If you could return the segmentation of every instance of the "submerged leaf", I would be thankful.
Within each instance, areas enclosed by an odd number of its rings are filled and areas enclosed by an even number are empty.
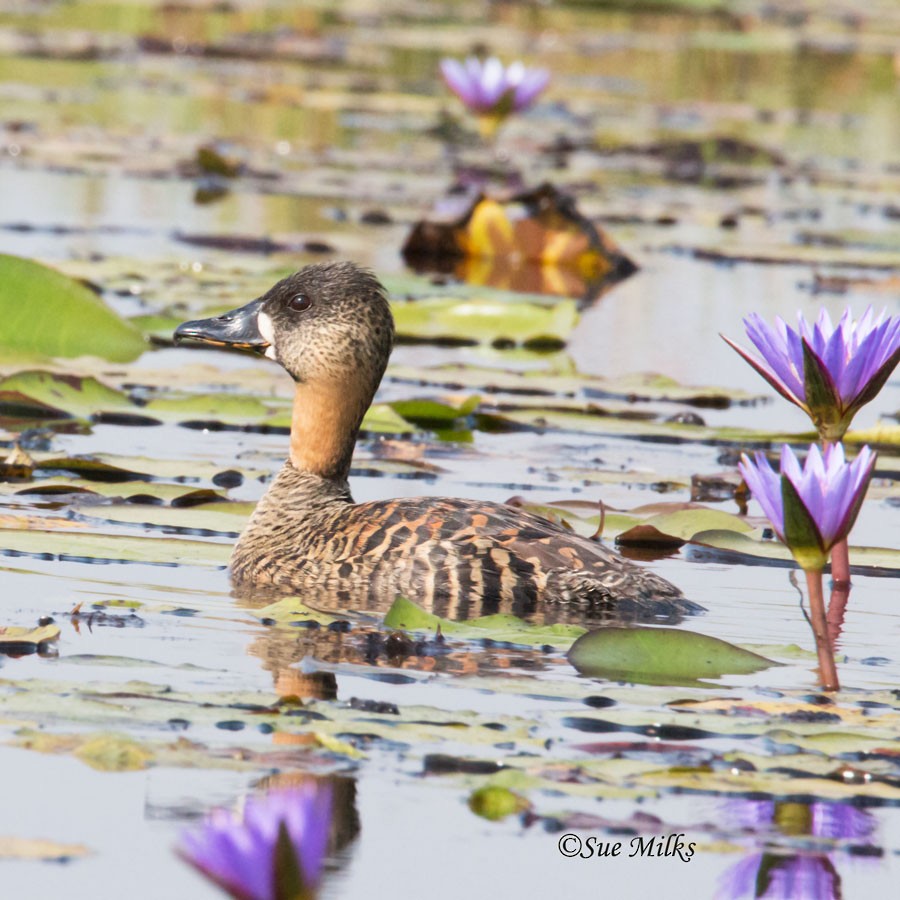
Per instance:
[[[56,357],[96,356],[117,362],[132,361],[148,347],[141,335],[132,325],[121,319],[112,311],[87,287],[55,270],[26,259],[0,254],[0,318],[4,322],[0,334],[0,347],[9,347],[17,351]]]
[[[717,678],[726,674],[746,674],[780,664],[719,639],[693,632],[670,628],[608,627],[585,634],[574,643],[568,654],[569,661],[582,674],[594,677],[654,684],[694,682],[704,678]]]

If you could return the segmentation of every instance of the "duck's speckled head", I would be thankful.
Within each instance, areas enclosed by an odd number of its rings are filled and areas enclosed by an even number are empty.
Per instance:
[[[175,332],[175,341],[193,341],[220,346],[228,346],[260,352],[281,364],[298,383],[340,383],[348,379],[369,382],[373,393],[383,374],[392,347],[394,330],[393,321],[383,287],[371,273],[350,262],[310,265],[277,283],[263,296],[244,306],[214,318],[183,323]]]

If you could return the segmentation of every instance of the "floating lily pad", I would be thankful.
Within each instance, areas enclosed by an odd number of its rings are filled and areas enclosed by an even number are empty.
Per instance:
[[[512,615],[500,614],[481,617],[462,622],[443,619],[428,612],[406,598],[397,597],[384,619],[384,625],[389,628],[410,631],[421,631],[436,632],[439,628],[441,633],[465,640],[482,640],[488,638],[494,641],[531,645],[570,646],[574,640],[585,633],[585,629],[579,626],[562,624],[548,625],[532,625]]]
[[[59,638],[60,630],[56,624],[48,624],[30,628],[11,626],[0,626],[0,653],[15,655],[22,655],[37,652]]]
[[[509,342],[516,344],[537,343],[563,345],[579,319],[575,302],[568,300],[560,300],[551,305],[528,302],[502,302],[490,299],[473,299],[460,301],[450,298],[437,297],[391,304],[399,337],[420,340],[452,340],[475,344],[482,343]]]
[[[31,414],[43,418],[86,417],[98,412],[136,410],[135,406],[125,394],[106,385],[94,378],[64,375],[43,371],[34,370],[20,372],[0,380],[0,411],[8,414],[25,415]]]
[[[116,362],[131,361],[148,347],[138,330],[111,311],[94,293],[82,284],[54,270],[29,260],[7,255],[0,255],[0,316],[4,324],[0,334],[0,346],[12,347],[19,352],[28,352],[54,357],[96,356]]]
[[[695,682],[701,679],[717,678],[727,674],[747,674],[780,664],[766,658],[719,639],[690,631],[666,628],[628,628],[609,627],[587,633],[577,640],[569,650],[568,659],[580,673],[593,677],[653,684]]]

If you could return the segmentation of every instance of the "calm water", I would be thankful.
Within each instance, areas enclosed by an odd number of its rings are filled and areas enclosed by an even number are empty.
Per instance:
[[[874,305],[900,311],[889,277],[900,261],[898,218],[884,212],[899,185],[900,119],[893,59],[900,23],[892,3],[879,5],[855,27],[827,8],[799,27],[754,10],[742,20],[553,8],[443,3],[387,13],[363,2],[204,12],[144,4],[76,4],[0,5],[0,251],[65,263],[92,258],[260,269],[258,256],[196,249],[178,240],[178,234],[266,235],[293,245],[316,239],[388,276],[406,271],[399,251],[406,233],[450,182],[452,153],[431,132],[442,109],[459,113],[434,76],[437,59],[483,41],[500,53],[547,65],[555,76],[542,104],[501,134],[499,150],[531,177],[571,184],[588,214],[609,219],[612,236],[641,264],[641,271],[585,311],[565,351],[577,371],[613,377],[655,370],[684,383],[746,390],[769,397],[767,404],[701,411],[708,424],[801,432],[804,417],[772,396],[717,334],[741,335],[741,317]],[[610,688],[577,678],[559,653],[517,652],[501,664],[484,653],[476,677],[409,668],[409,683],[392,683],[326,638],[305,643],[274,634],[231,597],[225,569],[211,565],[162,566],[3,556],[0,561],[4,624],[26,624],[53,614],[62,627],[58,658],[1,659],[5,691],[35,679],[65,685],[170,685],[177,693],[258,692],[265,700],[327,681],[338,705],[355,697],[437,712],[519,717],[552,743],[546,760],[587,759],[576,746],[600,738],[559,725],[562,716],[584,714],[583,697]],[[353,841],[336,853],[322,896],[348,898],[389,895],[593,897],[615,885],[615,896],[713,896],[754,843],[729,824],[722,797],[666,792],[638,803],[609,791],[536,790],[528,797],[545,818],[582,813],[621,823],[638,812],[662,818],[665,832],[686,832],[701,845],[691,864],[670,859],[566,860],[549,825],[485,822],[465,805],[476,777],[421,775],[428,752],[494,759],[526,749],[423,737],[411,746],[375,741],[360,762],[290,748],[278,768],[344,775],[338,816]],[[137,772],[99,773],[68,755],[47,755],[10,746],[22,721],[3,713],[0,759],[7,773],[0,834],[86,844],[92,855],[67,863],[3,862],[2,878],[11,898],[78,897],[197,898],[218,896],[171,853],[179,831],[213,805],[233,803],[273,768],[162,765]],[[474,433],[473,444],[453,447],[427,437],[424,457],[442,468],[426,478],[357,476],[353,487],[358,501],[399,495],[444,494],[504,500],[516,493],[541,501],[579,496],[625,509],[660,500],[688,500],[687,489],[659,495],[650,484],[733,470],[719,446],[641,442],[607,435]],[[684,550],[652,564],[710,611],[691,627],[742,644],[811,644],[786,568],[724,565]],[[287,452],[285,436],[225,431],[206,433],[164,424],[153,428],[96,425],[89,432],[51,435],[54,454],[140,457],[274,472]],[[651,155],[573,152],[561,170],[539,148],[557,134],[612,147],[728,134],[776,150],[791,162],[781,170],[763,167],[738,189],[668,177]],[[861,576],[856,579],[841,641],[843,683],[852,693],[894,688],[900,679],[897,578]],[[880,856],[832,853],[845,897],[886,896],[899,876],[900,816],[889,806],[871,809]],[[257,176],[241,177],[217,203],[197,205],[194,180],[176,169],[211,137],[230,139]],[[49,687],[47,708],[29,712],[48,733],[117,728],[140,740],[170,740],[155,719],[97,723]],[[852,539],[860,545],[900,547],[895,452],[884,450],[885,495],[866,504]],[[216,46],[248,31],[281,36],[264,60],[152,52],[137,37]],[[267,364],[204,351],[161,349],[144,355],[136,371],[174,372],[201,362],[224,374]],[[402,346],[394,364],[541,365],[491,350]],[[810,665],[803,662],[721,684],[715,695],[759,698],[759,689],[816,688]],[[117,598],[141,602],[142,628],[75,627],[62,613]],[[214,748],[267,752],[278,745],[265,733],[228,733],[205,720],[188,737]],[[648,474],[645,482],[586,485],[576,471],[594,461]],[[864,428],[900,410],[898,375],[855,423]],[[45,498],[3,498],[2,514],[71,515],[72,501],[48,511]],[[817,274],[864,278],[841,295],[812,293]],[[162,539],[166,525],[92,525],[105,533]],[[757,260],[723,264],[694,257],[692,249],[720,249]],[[250,479],[228,496],[255,501],[265,486]],[[308,263],[316,257],[300,252],[271,258],[271,266]],[[368,210],[387,211],[392,223],[375,227],[360,220]],[[490,678],[508,672],[524,679],[504,693]],[[362,469],[378,448],[364,441],[355,464]],[[108,59],[74,59],[85,45]],[[387,380],[384,398],[410,390]],[[705,745],[723,751],[734,743],[720,737]],[[198,535],[196,539],[226,545],[228,536]],[[127,314],[130,300],[108,298]],[[738,228],[719,226],[731,214]]]

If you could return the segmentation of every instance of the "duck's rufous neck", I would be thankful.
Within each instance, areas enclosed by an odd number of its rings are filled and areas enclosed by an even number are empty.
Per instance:
[[[360,390],[344,383],[297,383],[294,397],[290,441],[290,461],[298,471],[311,473],[329,480],[342,481],[347,479],[358,430],[372,397],[365,397]]]

